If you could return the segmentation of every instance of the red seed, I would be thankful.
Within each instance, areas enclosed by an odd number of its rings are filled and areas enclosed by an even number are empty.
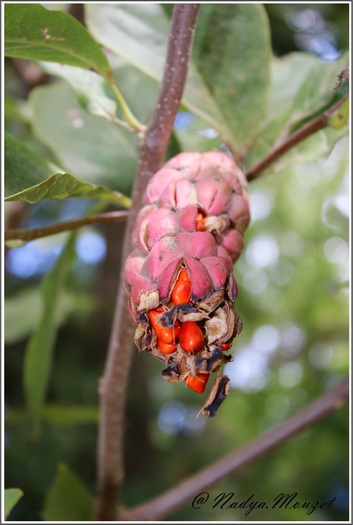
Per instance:
[[[173,327],[165,327],[158,323],[157,319],[164,310],[160,307],[156,309],[149,312],[149,316],[151,324],[158,338],[165,343],[170,344],[174,344],[179,334],[180,329],[180,325],[179,321],[176,321]]]
[[[179,336],[179,341],[181,346],[185,351],[190,352],[197,352],[202,348],[204,340],[203,334],[201,329],[196,322],[192,321],[185,321],[181,326]]]
[[[209,374],[208,374],[201,373],[196,376],[194,376],[188,375],[185,380],[186,385],[195,392],[202,393],[204,392],[207,382],[209,378]]]
[[[224,343],[220,345],[220,348],[223,350],[221,351],[226,351],[230,349],[232,345],[232,341],[228,342],[230,343]]]
[[[198,213],[196,217],[196,231],[205,231],[205,228],[204,217],[202,213]]]
[[[163,308],[159,307],[159,308],[150,311],[149,314],[149,318],[153,328],[155,329],[156,327],[158,328],[159,326],[156,319],[162,312],[163,314]]]
[[[158,338],[157,340],[157,344],[160,350],[163,354],[170,354],[175,352],[177,348],[177,345],[175,344],[168,344]]]
[[[182,270],[174,287],[172,293],[172,301],[174,305],[184,304],[190,302],[191,284],[189,277],[186,270]]]

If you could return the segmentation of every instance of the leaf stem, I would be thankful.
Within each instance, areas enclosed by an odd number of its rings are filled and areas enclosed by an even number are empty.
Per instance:
[[[345,378],[342,382],[324,394],[315,401],[285,421],[279,424],[244,446],[207,467],[161,495],[147,502],[132,509],[125,511],[125,519],[136,522],[141,521],[158,521],[182,508],[187,504],[192,505],[193,499],[202,492],[209,489],[229,477],[237,475],[249,466],[260,460],[265,456],[301,432],[309,428],[324,418],[340,409],[349,398],[349,378]]]
[[[128,105],[117,86],[115,84],[111,84],[111,87],[119,104],[120,105],[123,117],[128,124],[131,129],[139,134],[143,131],[145,127],[138,121],[131,111]],[[121,120],[117,119],[116,120],[117,123],[121,124]]]
[[[29,229],[17,229],[5,230],[4,234],[5,242],[12,242],[13,247],[13,241],[22,241],[27,242],[47,236],[53,235],[67,231],[70,231],[91,224],[110,224],[125,221],[128,217],[130,212],[127,210],[120,211],[108,212],[90,216],[82,217],[84,218],[59,223],[45,227]]]
[[[98,493],[94,521],[115,521],[124,517],[117,506],[124,476],[124,454],[123,446],[125,405],[128,380],[132,357],[133,336],[134,328],[129,316],[125,289],[122,284],[119,289],[104,374],[100,387],[101,405],[101,419],[99,428],[98,451]],[[159,94],[152,117],[145,131],[141,133],[138,170],[135,180],[132,197],[132,205],[125,232],[122,259],[122,268],[131,249],[131,237],[137,215],[142,206],[143,196],[148,180],[162,165],[170,138],[175,118],[181,99],[186,79],[194,32],[199,6],[198,4],[175,4],[171,23],[165,68]],[[123,283],[123,274],[117,277],[117,281]]]
[[[282,143],[277,146],[267,155],[256,164],[247,170],[246,171],[246,176],[249,182],[261,176],[266,169],[292,148],[313,134],[329,125],[329,120],[348,98],[348,93],[330,108],[303,126],[291,135],[285,139]]]

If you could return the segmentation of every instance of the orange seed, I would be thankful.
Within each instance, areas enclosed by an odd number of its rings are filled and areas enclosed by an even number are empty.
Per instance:
[[[203,393],[205,389],[207,382],[209,378],[209,374],[208,374],[201,373],[196,376],[194,376],[188,375],[185,380],[186,385],[191,389],[196,392],[199,393]]]
[[[201,329],[196,322],[192,321],[185,321],[181,326],[179,336],[179,341],[181,346],[185,351],[190,352],[197,352],[202,348],[204,340],[203,334]]]
[[[190,302],[191,284],[187,271],[183,269],[180,273],[177,281],[174,286],[172,293],[172,302],[176,305],[182,304]]]

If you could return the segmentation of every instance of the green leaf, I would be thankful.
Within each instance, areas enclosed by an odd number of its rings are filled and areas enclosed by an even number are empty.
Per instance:
[[[112,75],[108,60],[100,47],[81,24],[73,16],[61,11],[50,11],[38,4],[5,4],[5,56],[34,60],[41,60],[57,62],[83,68],[95,70],[112,83]]]
[[[8,488],[10,489],[5,489],[5,519],[6,519],[12,509],[23,495],[23,491],[21,489],[15,488]]]
[[[158,83],[153,79],[149,77],[118,56],[114,55],[111,59],[111,64],[114,75],[115,82],[127,103],[134,114],[140,121],[146,123],[150,120],[159,89]],[[141,86],[143,86],[143,96],[141,96]],[[119,108],[118,113],[122,116]]]
[[[137,165],[137,151],[138,141],[137,137],[113,123],[99,117],[88,114],[80,105],[72,88],[65,82],[58,81],[54,84],[32,90],[30,97],[33,113],[33,130],[35,134],[54,154],[66,171],[73,173],[82,180],[97,183],[106,184],[111,188],[126,194],[130,192]]]
[[[348,60],[345,54],[339,60],[333,63],[324,62],[317,57],[306,53],[292,53],[279,58],[274,58],[272,65],[272,85],[270,102],[266,118],[262,122],[261,128],[258,133],[245,160],[245,165],[249,167],[268,154],[275,145],[289,135],[298,123],[315,115],[329,103],[334,95],[333,90],[337,73]],[[328,142],[328,152],[334,143]],[[332,137],[326,131],[322,133],[327,137]],[[320,158],[322,150],[316,158]]]
[[[71,522],[78,521],[90,521],[92,517],[94,501],[92,496],[77,476],[64,464],[59,464],[57,470],[56,476],[53,483],[48,492],[44,507],[43,514],[44,520],[49,522],[60,521],[67,521]]]
[[[99,420],[99,409],[95,406],[69,406],[48,404],[43,407],[42,414],[43,421],[52,425],[63,426],[67,426],[81,424],[98,424]],[[6,413],[6,424],[11,425],[19,423],[27,422],[29,418],[28,412],[24,409],[18,408],[10,408]]]
[[[107,96],[106,92],[108,85],[104,78],[94,72],[71,66],[56,63],[46,62],[39,62],[39,66],[47,73],[61,78],[67,81],[75,91],[82,106],[87,111],[92,114],[104,117],[110,120],[114,120],[116,112],[117,103]]]
[[[61,173],[53,175],[43,182],[37,185],[7,197],[4,201],[25,201],[31,204],[36,203],[45,199],[54,199],[58,200],[63,199],[80,197],[107,200],[111,201],[126,207],[130,207],[130,199],[118,192],[113,192],[102,186],[98,186],[91,183],[81,181],[72,175],[67,173]]]
[[[9,133],[5,133],[4,149],[5,153],[5,195],[7,196],[24,190],[29,187],[40,183],[55,172],[60,171],[58,167],[32,151]]]
[[[125,5],[100,3],[102,4],[85,4],[85,15],[86,23],[92,33],[99,42],[151,78],[160,83],[164,68],[170,21],[165,14],[162,6],[155,4],[133,4]],[[188,73],[188,78],[182,101],[185,107],[196,114],[210,125],[215,128],[228,140],[232,142],[232,134],[224,120],[215,101],[211,95],[200,74],[191,63]]]
[[[348,134],[348,128],[332,129],[328,127],[310,136],[304,141],[294,147],[284,155],[273,165],[270,168],[272,172],[281,172],[292,165],[297,165],[315,162],[329,155],[337,141]]]
[[[122,206],[130,207],[130,199],[118,192],[111,191],[105,187],[82,181],[68,173],[56,173],[60,168],[33,152],[14,137],[6,133],[5,136],[5,192],[6,196],[5,201],[25,201],[31,204],[38,202],[44,199],[62,199],[78,197],[99,199],[112,201]],[[46,178],[49,174],[54,173],[54,174]]]
[[[174,132],[182,151],[190,151],[207,152],[221,147],[221,139],[215,130],[211,128],[203,121],[190,113],[186,113],[180,112],[178,116],[177,123],[174,128]],[[181,124],[185,118],[185,125]]]
[[[76,232],[68,235],[68,239],[54,267],[44,278],[41,285],[41,289],[43,304],[41,317],[32,337],[27,345],[24,364],[24,387],[26,402],[34,424],[34,438],[38,432],[41,414],[51,370],[53,353],[57,332],[57,320],[56,312],[59,299],[65,287],[66,281],[75,257],[75,244]]]
[[[233,139],[232,146],[236,153],[240,154],[251,142],[261,124],[262,119],[266,115],[269,97],[270,85],[270,67],[271,51],[269,25],[264,7],[259,4],[208,4],[201,7],[196,29],[195,46],[195,62],[202,76],[221,112],[224,120],[231,131]]]
[[[332,101],[337,94],[334,90],[337,74],[341,67],[348,63],[348,57],[346,53],[336,61],[327,63],[322,61],[317,57],[314,57],[314,61],[309,73],[295,95],[292,107],[291,121],[294,122],[303,119],[307,119],[314,115]],[[306,55],[300,57],[303,61]]]
[[[263,6],[257,5],[214,5],[201,6],[196,32],[196,38],[198,53],[194,62],[190,65],[184,94],[182,100],[184,106],[218,131],[224,140],[228,141],[239,152],[253,137],[266,110],[269,86],[270,44],[268,23]],[[148,76],[160,82],[164,67],[169,27],[169,21],[164,12],[162,6],[148,4],[128,5],[106,4],[85,4],[86,22],[92,33],[102,44],[129,62]],[[201,37],[197,39],[198,31]]]
[[[26,124],[30,124],[32,116],[31,113],[31,109],[27,101],[12,98],[8,97],[5,97],[5,118],[7,119]]]
[[[151,3],[122,5],[101,3],[102,4],[85,4],[85,21],[92,35],[102,44],[117,54],[149,76],[159,81],[162,77],[165,59],[165,54],[168,36],[169,22],[160,5]]]
[[[41,318],[43,306],[39,286],[24,289],[9,297],[5,297],[4,320],[4,332],[5,342],[8,344],[23,340],[30,335],[38,324]],[[91,297],[83,294],[75,294],[64,290],[59,298],[56,309],[54,322],[56,327],[61,326],[70,315],[79,312],[93,311],[93,301]]]

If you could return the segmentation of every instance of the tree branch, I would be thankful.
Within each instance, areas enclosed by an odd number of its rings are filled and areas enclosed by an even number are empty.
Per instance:
[[[84,217],[83,218],[59,223],[45,227],[29,229],[9,229],[4,232],[5,241],[23,241],[28,242],[40,238],[76,229],[91,224],[107,224],[121,222],[125,221],[129,215],[129,210],[108,212],[90,216]]]
[[[124,287],[120,285],[118,294],[106,364],[100,392],[101,398],[101,418],[99,430],[98,457],[98,496],[94,519],[98,521],[115,521],[124,517],[118,511],[117,503],[124,474],[123,453],[124,416],[127,385],[132,356],[133,326],[128,314],[126,293]],[[162,165],[185,84],[199,4],[176,4],[172,16],[165,69],[159,94],[151,120],[140,143],[138,170],[133,188],[132,203],[125,233],[122,260],[122,268],[131,248],[131,237],[137,214],[141,208],[146,185],[149,179]],[[123,271],[117,281],[123,284]]]
[[[262,175],[264,171],[284,154],[292,148],[307,138],[311,135],[324,128],[328,125],[330,117],[341,107],[344,102],[348,99],[349,95],[348,94],[343,97],[335,104],[333,106],[317,117],[303,126],[290,136],[285,139],[281,144],[276,147],[267,155],[256,164],[245,172],[248,181],[252,181]]]
[[[27,215],[28,207],[27,203],[20,201],[16,201],[14,202],[8,203],[9,205],[5,210],[5,222],[8,227],[12,229],[16,229],[23,221]],[[10,247],[5,245],[5,258]]]
[[[229,477],[237,475],[247,467],[260,459],[304,430],[310,427],[332,413],[340,409],[349,398],[349,378],[347,378],[308,406],[282,423],[276,426],[236,451],[217,461],[197,474],[187,479],[158,497],[134,508],[126,512],[125,518],[131,521],[156,521],[170,515],[186,505],[191,505],[193,500],[197,495]]]

